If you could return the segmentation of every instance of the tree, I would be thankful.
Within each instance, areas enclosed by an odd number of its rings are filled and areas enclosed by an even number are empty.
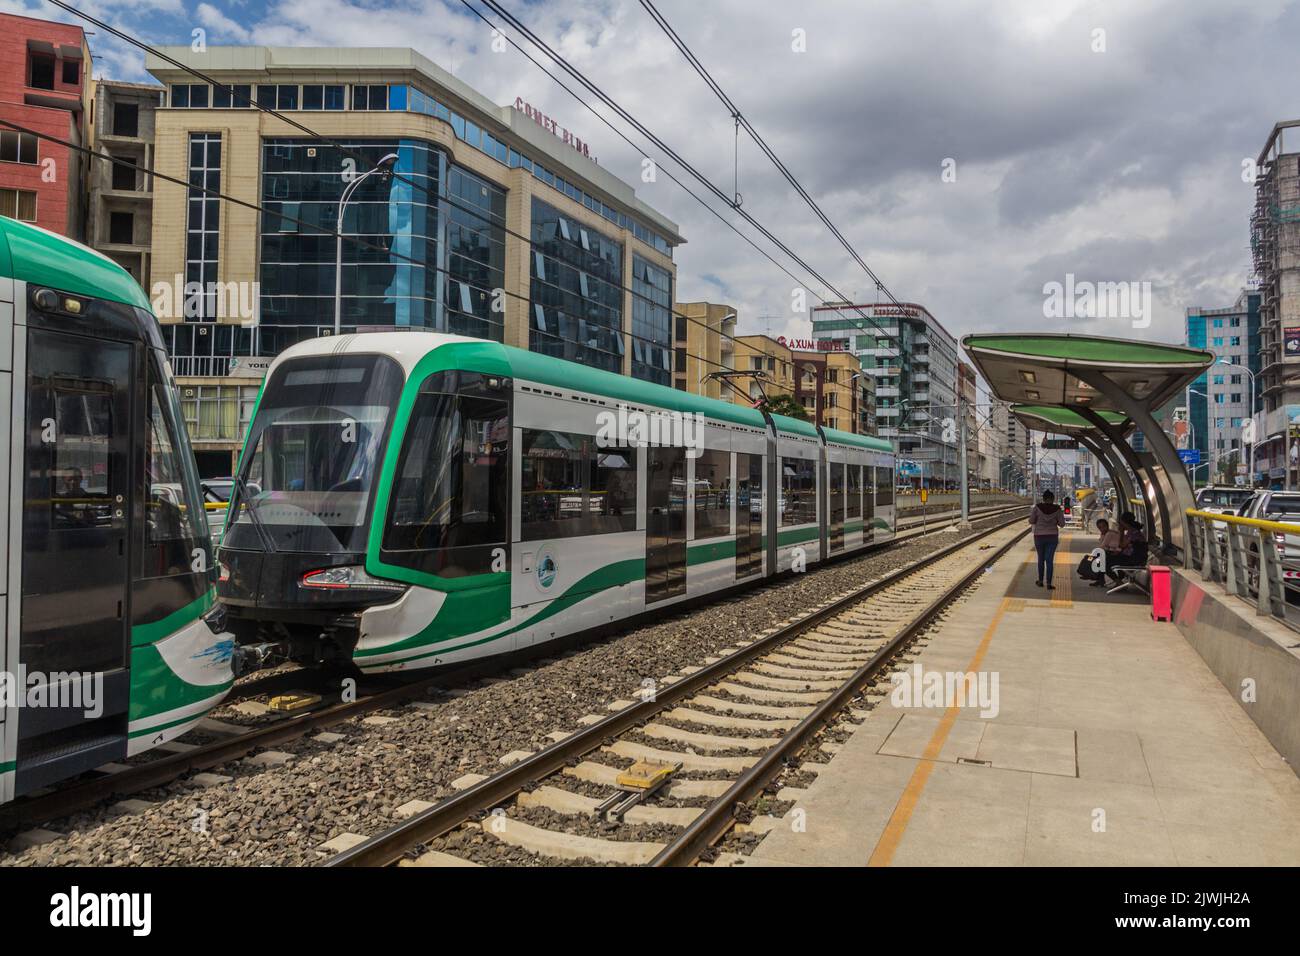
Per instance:
[[[809,421],[810,417],[800,402],[788,393],[769,395],[765,401],[760,401],[757,407],[773,414],[777,414],[804,421]]]

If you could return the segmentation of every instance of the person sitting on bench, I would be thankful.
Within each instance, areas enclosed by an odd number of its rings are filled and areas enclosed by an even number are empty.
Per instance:
[[[1108,559],[1107,572],[1115,582],[1119,583],[1123,579],[1119,569],[1124,568],[1132,569],[1145,567],[1148,557],[1149,547],[1145,531],[1132,512],[1124,512],[1120,518],[1124,544],[1121,552],[1113,563]]]
[[[1098,572],[1092,569],[1093,557],[1091,553],[1085,556],[1079,564],[1078,572],[1081,577],[1092,582],[1091,587],[1102,587],[1106,581],[1106,570],[1118,563],[1123,563],[1123,553],[1124,539],[1120,531],[1112,527],[1107,519],[1099,518],[1096,522],[1099,533],[1098,547],[1104,552],[1104,571]]]

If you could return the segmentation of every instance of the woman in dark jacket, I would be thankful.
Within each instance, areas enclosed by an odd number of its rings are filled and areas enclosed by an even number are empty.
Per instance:
[[[1054,503],[1054,494],[1049,490],[1043,492],[1041,501],[1032,508],[1028,519],[1033,531],[1034,541],[1037,554],[1037,586],[1053,590],[1054,557],[1059,543],[1059,531],[1065,524],[1063,512],[1060,507]]]

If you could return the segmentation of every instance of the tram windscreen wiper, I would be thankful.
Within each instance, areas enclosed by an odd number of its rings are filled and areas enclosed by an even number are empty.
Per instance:
[[[234,480],[237,486],[239,494],[238,504],[245,506],[251,522],[263,544],[266,551],[271,552],[277,551],[273,538],[266,528],[257,512],[257,506],[242,476],[235,476]],[[232,520],[228,517],[227,521],[233,524]]]

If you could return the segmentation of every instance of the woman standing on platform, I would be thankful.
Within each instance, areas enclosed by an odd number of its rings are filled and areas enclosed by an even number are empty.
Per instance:
[[[1043,492],[1041,501],[1032,507],[1028,521],[1033,530],[1034,541],[1037,554],[1037,586],[1053,590],[1054,558],[1059,542],[1059,533],[1065,522],[1062,510],[1054,501],[1053,493],[1049,490]]]

